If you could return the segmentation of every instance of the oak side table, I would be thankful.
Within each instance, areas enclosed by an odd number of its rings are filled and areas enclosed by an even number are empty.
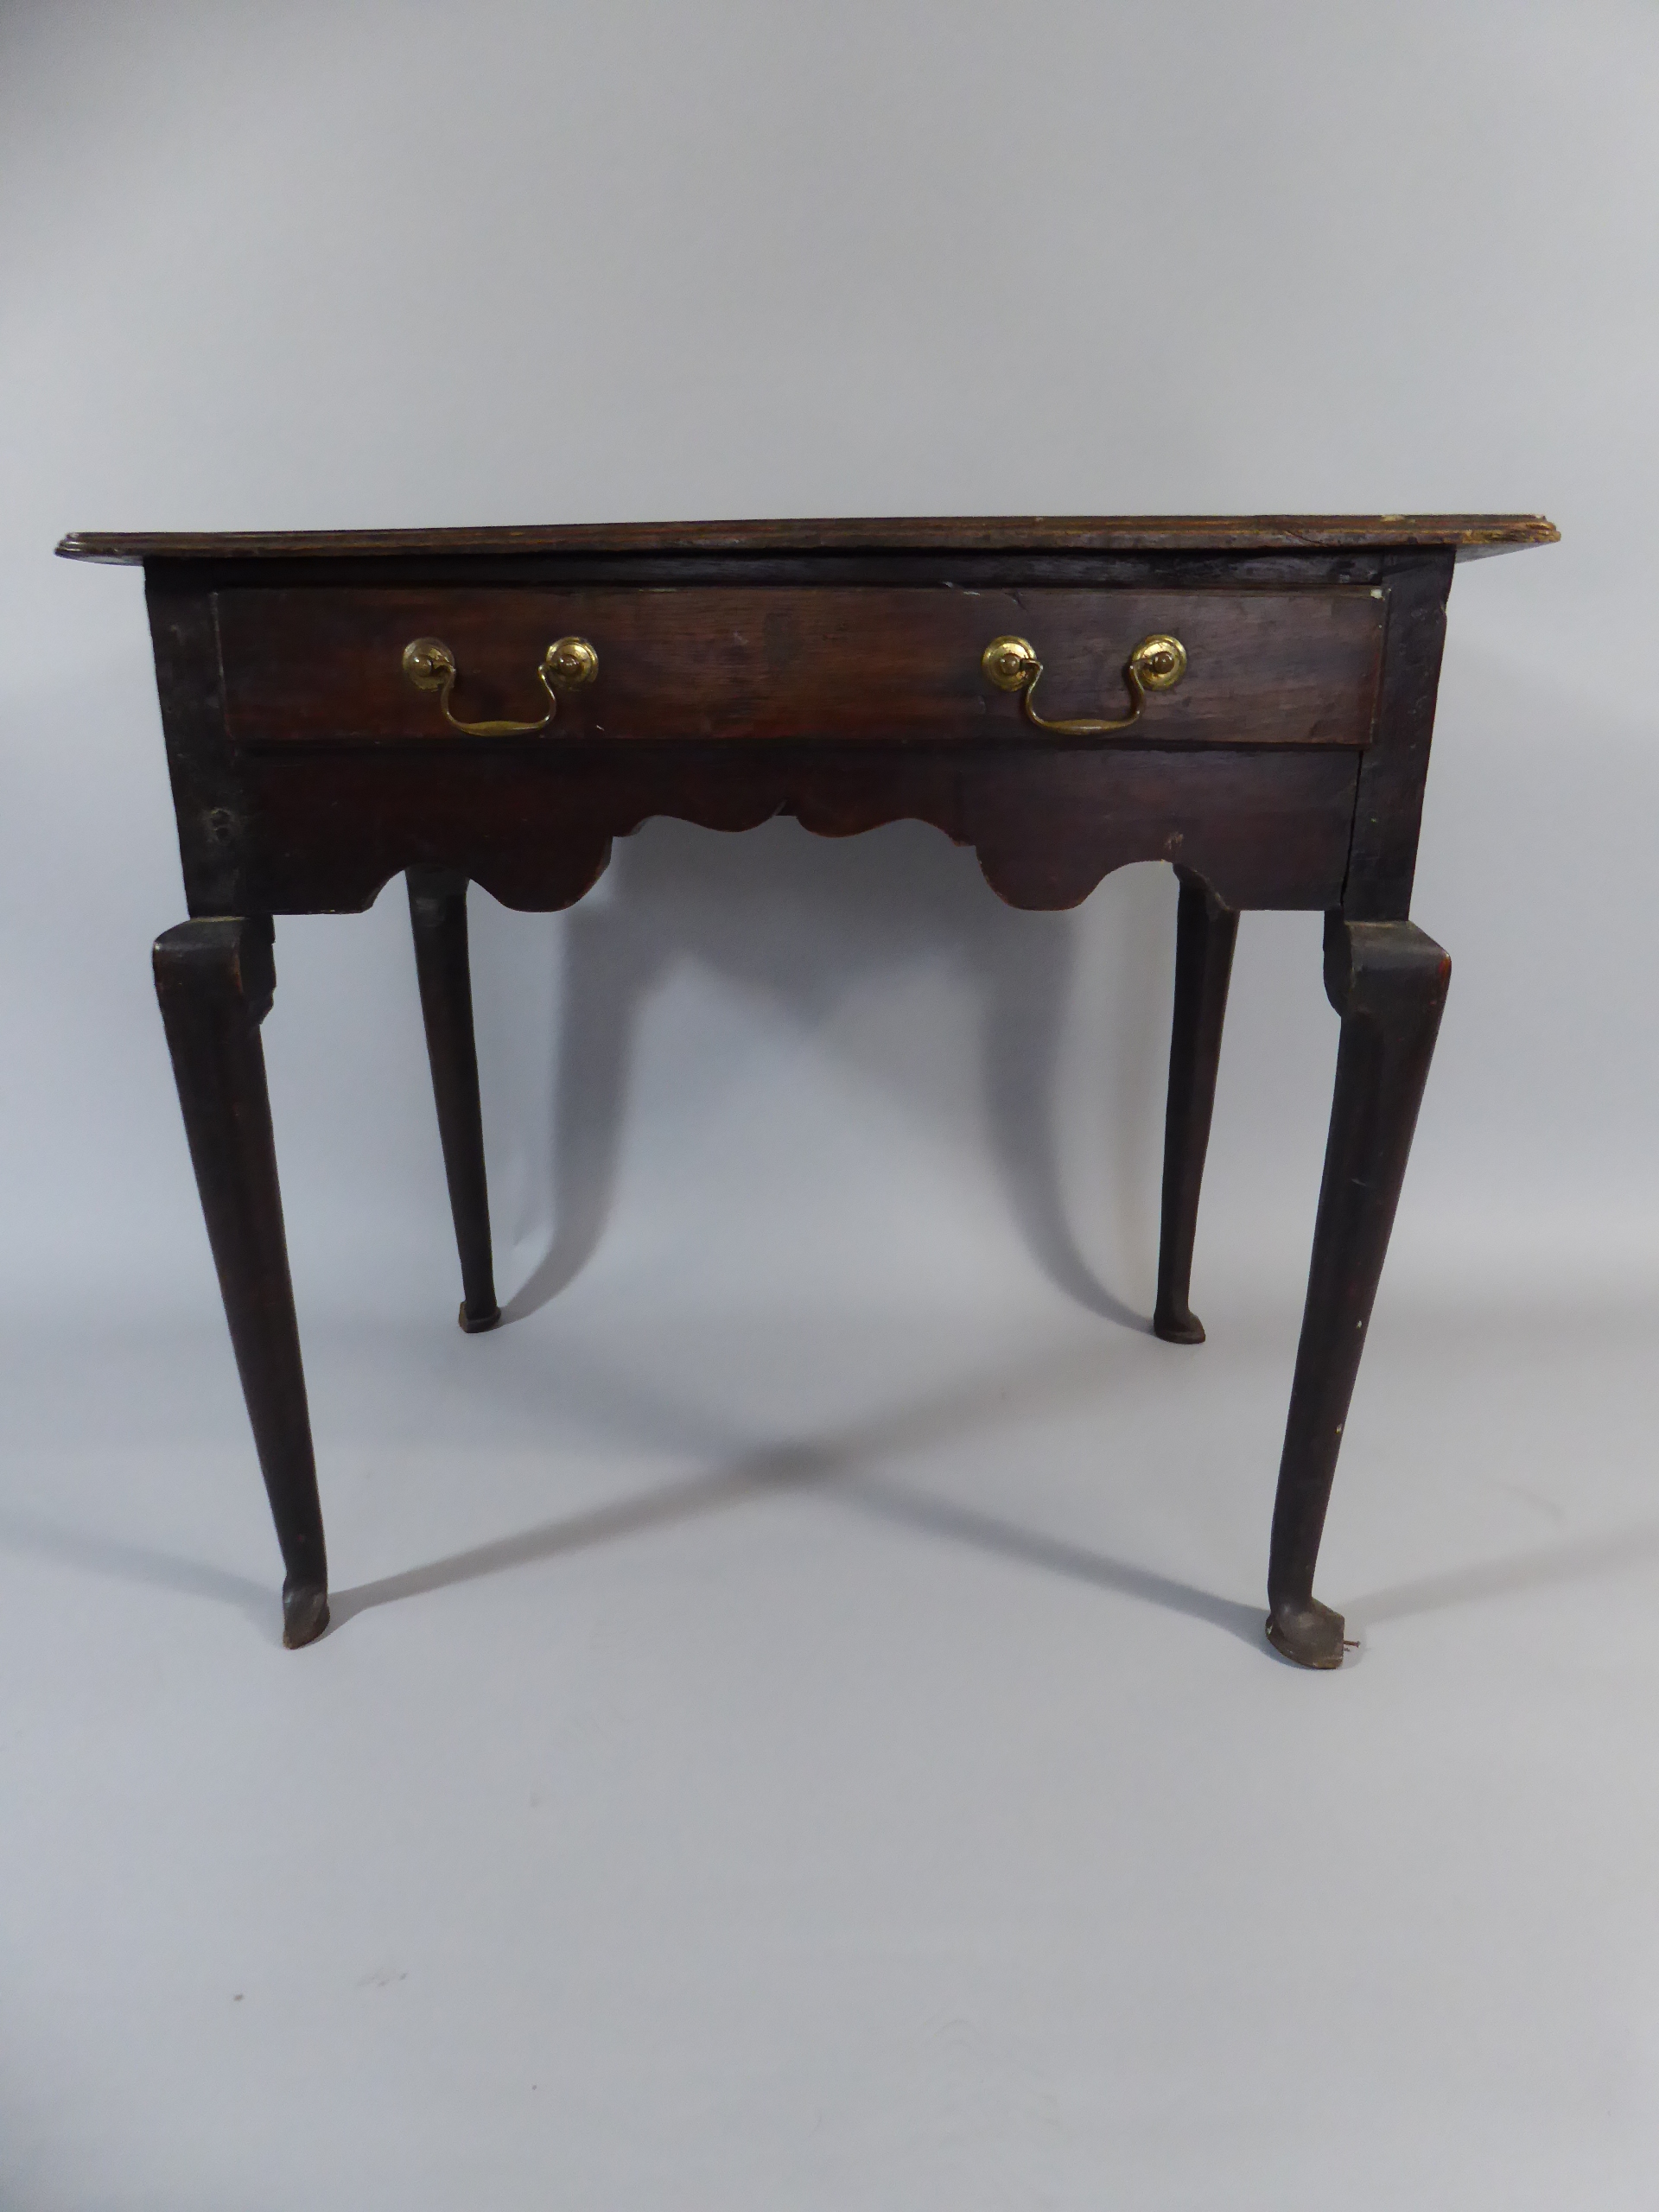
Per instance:
[[[1341,1664],[1344,1623],[1312,1590],[1337,1457],[1448,982],[1448,956],[1408,918],[1448,596],[1455,561],[1556,539],[1541,517],[937,519],[257,534],[76,534],[57,549],[69,557],[143,565],[189,916],[155,945],[156,978],[207,1228],[283,1562],[284,1641],[302,1646],[328,1624],[325,1546],[259,1033],[274,995],[273,915],[363,911],[394,874],[404,874],[469,1332],[497,1323],[464,903],[470,880],[519,910],[565,908],[603,873],[613,840],[657,814],[731,831],[786,813],[827,836],[916,817],[975,850],[991,888],[1019,908],[1070,908],[1124,862],[1167,860],[1180,879],[1155,1332],[1174,1343],[1203,1341],[1188,1296],[1196,1221],[1238,912],[1250,908],[1323,911],[1325,989],[1342,1021],[1328,1144],[1270,1540],[1267,1634],[1281,1654],[1313,1669]]]

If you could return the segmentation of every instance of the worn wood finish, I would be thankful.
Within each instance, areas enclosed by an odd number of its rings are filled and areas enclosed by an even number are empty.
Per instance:
[[[1285,1655],[1315,1667],[1340,1662],[1342,1623],[1313,1598],[1313,1573],[1337,1454],[1446,987],[1446,957],[1408,918],[1448,589],[1458,559],[1554,538],[1540,517],[947,519],[267,534],[81,535],[59,549],[78,558],[143,560],[191,923],[161,940],[156,969],[205,1209],[285,1561],[289,1638],[302,1642],[326,1621],[326,1571],[257,1032],[269,996],[271,913],[359,910],[404,872],[464,1287],[463,1326],[496,1319],[463,904],[468,880],[520,909],[560,908],[580,898],[605,868],[613,840],[656,814],[734,831],[785,813],[828,837],[913,817],[973,850],[991,887],[1017,907],[1065,908],[1127,861],[1171,861],[1181,874],[1156,1330],[1178,1342],[1203,1337],[1189,1305],[1192,1252],[1237,914],[1247,908],[1319,908],[1328,914],[1330,991],[1344,1018],[1326,1167],[1271,1542],[1269,1635]],[[1033,729],[981,674],[983,645],[1002,632],[1029,637],[1046,665],[1039,705],[1051,716],[1121,713],[1128,649],[1155,629],[1183,637],[1190,670],[1128,732],[1077,742]],[[463,721],[539,715],[535,667],[552,637],[590,636],[601,674],[538,736],[463,737],[401,676],[402,647],[417,633],[443,638],[461,666],[454,706]]]
[[[1342,1659],[1344,1621],[1312,1595],[1314,1570],[1339,1449],[1444,1005],[1452,963],[1444,950],[1410,921],[1350,923],[1334,915],[1326,925],[1326,992],[1343,1019],[1337,1073],[1306,1299],[1273,1518],[1269,1567],[1269,1637],[1286,1656],[1313,1668],[1335,1668]]]
[[[168,568],[147,572],[146,596],[159,699],[190,912],[196,915],[270,913],[274,908],[251,895],[247,803],[238,761],[226,733],[214,611],[211,596]]]
[[[1233,906],[1324,909],[1339,902],[1351,827],[1357,753],[1339,748],[1183,753],[1125,748],[1090,753],[1037,747],[981,748],[700,745],[614,747],[576,743],[534,753],[480,741],[458,751],[441,747],[270,751],[242,759],[247,812],[238,827],[246,865],[242,904],[262,912],[359,911],[391,875],[413,865],[458,869],[505,905],[525,911],[562,907],[584,894],[607,864],[612,842],[656,815],[734,831],[789,813],[817,834],[840,837],[906,818],[925,820],[975,851],[992,888],[1014,906],[1057,909],[1078,904],[1111,869],[1135,861],[1179,860],[1201,872]]]
[[[56,550],[66,557],[132,563],[187,560],[372,557],[378,560],[429,554],[654,553],[748,554],[1025,550],[1065,553],[1212,550],[1229,553],[1390,546],[1451,546],[1465,557],[1557,541],[1559,531],[1542,516],[1486,514],[1427,516],[1084,517],[877,518],[584,524],[410,530],[249,532],[75,532],[66,537]]]
[[[416,869],[409,873],[408,891],[417,973],[442,1153],[463,1282],[459,1325],[469,1334],[490,1330],[501,1319],[494,1287],[486,1178],[470,979],[465,877],[442,871]]]
[[[1202,879],[1181,868],[1176,941],[1175,986],[1166,1110],[1159,1267],[1153,1327],[1158,1336],[1171,1343],[1198,1344],[1205,1340],[1204,1326],[1190,1308],[1190,1280],[1204,1167],[1210,1134],[1227,998],[1238,924],[1237,912],[1223,902]]]
[[[552,639],[575,633],[597,647],[598,679],[561,702],[552,726],[512,741],[531,751],[583,739],[632,741],[1069,742],[1032,730],[1015,698],[994,688],[980,666],[983,648],[1001,633],[1029,636],[1044,664],[1040,703],[1047,716],[1122,717],[1130,705],[1123,672],[1135,645],[1152,632],[1174,633],[1188,650],[1188,671],[1174,690],[1153,697],[1129,733],[1074,743],[1363,747],[1370,740],[1386,605],[1381,588],[1290,592],[897,589],[836,586],[602,587],[561,593],[525,588],[226,589],[215,595],[228,734],[239,747],[314,741],[393,741],[466,747],[432,696],[411,687],[401,668],[405,645],[440,633],[461,671],[452,705],[457,721],[540,720],[549,703],[534,672]]]
[[[1452,556],[1444,550],[1390,556],[1384,569],[1389,619],[1381,693],[1372,755],[1362,769],[1343,911],[1353,920],[1405,918],[1409,907],[1445,632],[1446,601],[1452,578]]]
[[[260,1029],[275,988],[271,921],[257,918],[191,921],[166,931],[154,946],[155,976],[197,1182],[242,1384],[284,1565],[284,1643],[295,1648],[315,1639],[328,1624],[327,1560],[303,1373],[287,1253]]]

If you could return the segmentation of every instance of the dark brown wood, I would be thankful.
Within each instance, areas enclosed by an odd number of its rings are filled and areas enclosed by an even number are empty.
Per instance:
[[[842,837],[905,818],[925,820],[974,851],[992,888],[1015,907],[1057,910],[1078,904],[1111,869],[1135,861],[1179,861],[1200,872],[1231,906],[1324,910],[1339,902],[1351,828],[1357,753],[1342,748],[1065,751],[1044,746],[963,749],[928,746],[571,745],[531,753],[481,741],[467,747],[271,749],[241,759],[248,794],[248,868],[243,904],[276,912],[361,910],[391,876],[414,865],[453,868],[518,910],[559,908],[582,896],[605,869],[613,841],[656,815],[734,831],[789,813],[817,834]]]
[[[251,532],[75,532],[63,537],[57,550],[64,557],[132,563],[168,560],[368,556],[395,558],[417,554],[646,553],[679,552],[767,554],[794,550],[875,553],[905,550],[1030,550],[1065,552],[1215,550],[1230,552],[1282,549],[1448,545],[1465,556],[1557,541],[1555,526],[1539,515],[1486,514],[1420,516],[1086,517],[876,518],[722,521],[403,530]]]
[[[1402,918],[1408,913],[1445,633],[1446,601],[1452,580],[1452,556],[1444,550],[1393,556],[1385,564],[1388,632],[1375,743],[1361,772],[1351,851],[1342,907],[1351,920]]]
[[[1337,1461],[1449,982],[1451,962],[1444,950],[1410,921],[1350,922],[1335,914],[1326,921],[1326,992],[1343,1018],[1335,1088],[1306,1305],[1277,1490],[1270,1544],[1268,1634],[1278,1649],[1303,1665],[1326,1669],[1341,1664],[1343,1618],[1313,1598],[1313,1580]]]
[[[310,590],[520,588],[578,589],[619,584],[641,590],[698,586],[925,588],[1023,591],[1040,588],[1294,589],[1374,586],[1381,582],[1389,549],[1363,546],[1228,551],[1199,548],[1083,552],[1020,550],[779,550],[775,552],[414,551],[392,557],[357,552],[149,560],[146,574],[164,573],[180,587],[214,591],[302,588]]]
[[[154,947],[156,981],[195,1173],[232,1343],[284,1566],[284,1643],[297,1648],[320,1636],[328,1621],[326,1550],[283,1217],[260,1030],[275,988],[271,922],[257,917],[191,921],[164,932]]]
[[[1190,870],[1181,869],[1177,925],[1176,971],[1166,1111],[1160,1253],[1153,1331],[1166,1342],[1202,1344],[1205,1332],[1190,1306],[1190,1280],[1204,1167],[1210,1135],[1224,1017],[1239,915]]]
[[[245,895],[253,857],[248,836],[248,806],[238,764],[226,733],[213,600],[165,569],[146,572],[146,597],[160,705],[190,912],[194,914],[229,914],[273,911]]]
[[[501,1319],[495,1291],[469,965],[465,878],[442,871],[413,869],[409,872],[408,890],[418,979],[445,1169],[464,1287],[459,1325],[470,1334],[493,1329]]]
[[[614,840],[657,814],[734,831],[785,813],[826,837],[917,818],[974,852],[992,889],[1017,907],[1064,909],[1127,861],[1170,861],[1181,876],[1156,1329],[1196,1343],[1189,1272],[1237,914],[1253,907],[1324,909],[1343,1029],[1326,1169],[1272,1540],[1270,1633],[1281,1652],[1315,1667],[1340,1661],[1342,1624],[1312,1597],[1313,1572],[1340,1437],[1445,990],[1446,957],[1407,921],[1448,592],[1456,559],[1556,537],[1536,516],[934,519],[308,533],[81,535],[59,549],[75,558],[143,560],[191,924],[161,940],[156,969],[205,1209],[285,1561],[289,1640],[316,1633],[327,1617],[322,1541],[257,1032],[270,991],[270,921],[221,918],[361,909],[405,872],[469,1326],[496,1319],[466,941],[467,882],[524,910],[568,906],[604,871]],[[1128,650],[1155,629],[1184,638],[1190,669],[1128,732],[1079,741],[1033,728],[979,668],[992,636],[1027,636],[1046,663],[1039,706],[1052,716],[1122,713]],[[454,704],[463,721],[537,716],[545,702],[534,672],[549,641],[574,632],[599,648],[601,678],[536,736],[462,736],[401,675],[402,648],[416,634],[443,638],[461,666]]]
[[[512,741],[538,752],[579,737],[613,742],[715,741],[967,742],[1365,747],[1370,739],[1387,601],[1380,588],[1306,591],[1031,590],[712,585],[647,590],[621,586],[562,592],[521,588],[227,589],[215,595],[229,735],[241,747],[313,741],[400,741],[463,748],[470,743],[403,674],[404,647],[416,638],[441,634],[461,671],[452,708],[458,721],[540,721],[549,703],[534,672],[552,639],[575,633],[597,647],[598,679],[561,703],[554,724]],[[1187,648],[1188,671],[1175,690],[1151,698],[1131,730],[1112,739],[1042,738],[983,674],[981,654],[996,636],[1029,636],[1044,664],[1040,708],[1050,717],[1122,718],[1131,706],[1123,672],[1134,646],[1151,632],[1173,632]]]

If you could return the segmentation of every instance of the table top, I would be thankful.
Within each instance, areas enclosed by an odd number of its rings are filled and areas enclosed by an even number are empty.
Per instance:
[[[450,555],[650,554],[705,553],[760,556],[804,553],[1002,552],[1063,553],[1339,551],[1347,549],[1451,547],[1461,560],[1557,541],[1560,533],[1541,515],[1039,517],[723,521],[362,531],[213,532],[73,532],[55,549],[64,557],[120,564],[171,560],[276,559]]]

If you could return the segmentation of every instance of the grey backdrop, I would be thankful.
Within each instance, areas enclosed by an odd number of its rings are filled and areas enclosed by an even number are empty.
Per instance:
[[[1147,1948],[1091,1953],[1088,1998],[1062,1995],[1079,1923],[1030,1967],[1031,2046],[951,2044],[1020,2007],[969,1976],[924,2006],[913,2048],[862,1984],[797,2009],[804,1918],[838,1956],[903,1956],[962,1826],[988,1835],[985,1896],[1093,1894],[1095,1783],[1042,1827],[1078,1839],[1068,1874],[938,1806],[910,1914],[876,1937],[823,1900],[779,1909],[776,1950],[744,1951],[749,1878],[683,1893],[684,1801],[637,1832],[588,1837],[618,1944],[582,1977],[518,1980],[536,1917],[454,1928],[432,2013],[368,2023],[410,1969],[404,1953],[467,1894],[545,1897],[542,1866],[502,1868],[496,1820],[435,1833],[417,1807],[481,1745],[521,1746],[574,1630],[549,1515],[627,1496],[639,1471],[719,1485],[856,1476],[919,1435],[946,1491],[1002,1417],[1001,1351],[1039,1427],[1023,1434],[996,1524],[1039,1510],[1041,1421],[1110,1370],[1087,1434],[1137,1440],[1104,1507],[1076,1443],[1092,1568],[1146,1635],[1237,1628],[1141,1679],[1147,1744],[1182,1736],[1196,1707],[1276,1746],[1294,1775],[1343,1753],[1276,1736],[1287,1678],[1257,1662],[1253,1621],[1336,1027],[1319,987],[1317,917],[1247,918],[1234,991],[1194,1298],[1212,1325],[1207,1369],[1136,1333],[1149,1303],[1174,891],[1166,873],[1127,870],[1066,916],[1018,915],[983,887],[972,858],[917,824],[820,844],[790,823],[730,840],[658,822],[620,848],[589,901],[565,918],[515,916],[474,893],[475,982],[503,1294],[524,1325],[484,1349],[450,1342],[456,1291],[399,887],[364,917],[278,925],[276,1008],[265,1031],[337,1577],[356,1589],[315,1656],[274,1650],[277,1575],[220,1325],[148,975],[149,942],[183,909],[138,577],[54,562],[67,528],[261,528],[865,513],[1542,510],[1560,546],[1465,567],[1455,591],[1414,909],[1455,958],[1453,988],[1342,1488],[1325,1594],[1376,1597],[1379,1649],[1350,1671],[1398,1734],[1343,1770],[1362,1793],[1431,1740],[1446,1680],[1485,1650],[1495,1602],[1387,1683],[1379,1624],[1505,1586],[1556,1590],[1556,1628],[1527,1633],[1457,1742],[1517,1743],[1566,1693],[1547,1655],[1605,1637],[1605,1571],[1634,1562],[1652,1597],[1645,1332],[1656,1254],[1653,664],[1659,17],[1640,4],[49,5],[0,8],[1,1167],[12,1433],[1,1527],[14,1748],[1,2169],[13,2203],[1300,2203],[1323,2201],[1287,2143],[1310,2089],[1325,2113],[1319,2153],[1353,2203],[1642,2202],[1659,2011],[1618,1977],[1652,1963],[1637,1872],[1655,1810],[1586,1700],[1557,1732],[1580,1775],[1435,1758],[1473,1891],[1518,1878],[1516,1790],[1624,1802],[1622,1871],[1550,1863],[1612,1916],[1552,1933],[1549,1879],[1451,1969],[1390,1854],[1364,1898],[1333,1892],[1313,1950],[1249,1972],[1227,1948],[1278,1906],[1216,1890],[1209,1861],[1147,1906]],[[928,1772],[977,1771],[988,1730],[1030,1750],[1057,1696],[1039,1590],[989,1700],[943,1699],[915,1723]],[[869,1707],[818,1713],[844,1843],[904,1796],[894,1775],[836,1767],[915,1660],[820,1594],[829,1626],[886,1655]],[[1261,2056],[1262,1982],[1378,2023],[1361,2064],[1291,2032],[1281,2079]],[[570,1802],[614,1803],[619,1732],[664,1747],[638,1692],[625,1717],[570,1721]],[[1206,2056],[1171,2022],[1145,2082],[1113,2041],[1119,2006],[1179,1986]],[[1497,1972],[1503,2012],[1535,2020],[1476,2077],[1453,1993]],[[1141,1531],[1137,1490],[1213,1433],[1216,1483]],[[321,1860],[289,1878],[319,1832],[278,1783],[369,1793]],[[715,1738],[696,1784],[757,1844],[741,1749]],[[247,2047],[238,1945],[267,1930],[273,2024]],[[635,1592],[668,1684],[690,1665],[662,1590]],[[501,2087],[530,2044],[550,2037],[570,2095]],[[1628,1721],[1659,1683],[1659,1641],[1620,1645]],[[664,1967],[692,1923],[713,1929],[706,1987]],[[937,1940],[948,1981],[983,1929],[983,1896]],[[403,1815],[364,1779],[408,1727]],[[1081,1742],[1116,1710],[1109,1667],[1074,1713]],[[229,1801],[193,1795],[217,1756],[252,1762]],[[1237,1831],[1241,1865],[1296,1792],[1270,1794]],[[799,1690],[774,1639],[733,1666]]]

